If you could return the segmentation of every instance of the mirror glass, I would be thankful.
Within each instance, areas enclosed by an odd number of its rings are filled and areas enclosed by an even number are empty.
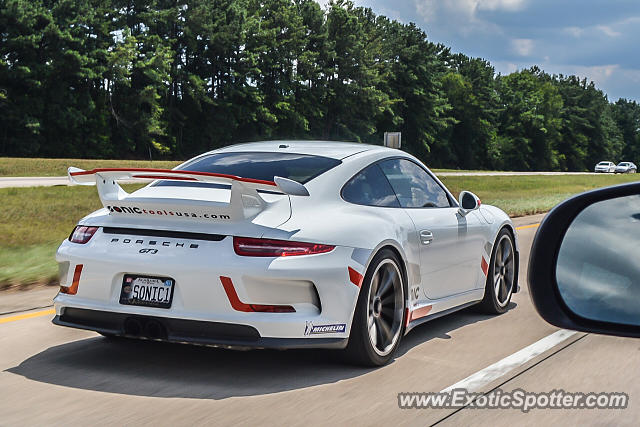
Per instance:
[[[556,269],[556,278],[560,295],[570,310],[582,317],[593,320],[634,325],[640,325],[640,195],[634,195],[597,202],[587,207],[576,217],[567,230],[559,251]]]
[[[465,192],[464,194],[463,192],[461,204],[463,208],[467,210],[471,210],[475,209],[476,205],[476,200],[472,194],[468,192]]]

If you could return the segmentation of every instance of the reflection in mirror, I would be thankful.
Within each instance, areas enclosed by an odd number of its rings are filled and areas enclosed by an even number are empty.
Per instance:
[[[463,194],[461,206],[465,209],[470,210],[475,209],[476,205],[476,201],[475,199],[471,193],[466,192]]]
[[[587,207],[576,217],[567,230],[559,251],[556,269],[556,278],[560,295],[569,309],[579,316],[592,320],[633,325],[640,325],[640,196],[636,195],[597,202]]]

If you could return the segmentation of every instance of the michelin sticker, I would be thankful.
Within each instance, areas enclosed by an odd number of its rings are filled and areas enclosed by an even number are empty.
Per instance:
[[[309,335],[323,334],[334,333],[344,333],[346,330],[346,324],[339,324],[317,325],[313,325],[313,323],[307,320],[305,327],[304,335],[308,336]]]

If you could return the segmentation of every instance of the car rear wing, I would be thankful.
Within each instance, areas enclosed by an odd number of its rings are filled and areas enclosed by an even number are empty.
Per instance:
[[[68,176],[71,183],[77,185],[96,185],[99,196],[104,206],[113,212],[114,205],[129,214],[127,207],[132,208],[142,204],[150,209],[164,209],[168,205],[176,206],[193,205],[195,201],[180,199],[154,199],[147,197],[134,198],[119,185],[117,181],[154,180],[162,180],[196,182],[215,184],[230,185],[231,189],[230,203],[222,205],[218,202],[197,201],[198,205],[210,211],[214,209],[217,215],[229,216],[234,219],[245,219],[256,215],[267,207],[268,203],[260,196],[259,191],[266,191],[272,193],[280,193],[284,195],[309,196],[308,190],[302,184],[286,178],[276,177],[271,181],[214,173],[194,171],[144,168],[99,168],[88,171],[73,167],[68,167]]]

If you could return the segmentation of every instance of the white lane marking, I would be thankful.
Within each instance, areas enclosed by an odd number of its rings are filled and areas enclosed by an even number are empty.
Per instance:
[[[532,359],[557,345],[573,336],[577,332],[561,329],[520,350],[452,385],[441,391],[442,393],[446,393],[456,389],[465,389],[471,392],[478,390],[485,385],[490,383],[522,365]]]

